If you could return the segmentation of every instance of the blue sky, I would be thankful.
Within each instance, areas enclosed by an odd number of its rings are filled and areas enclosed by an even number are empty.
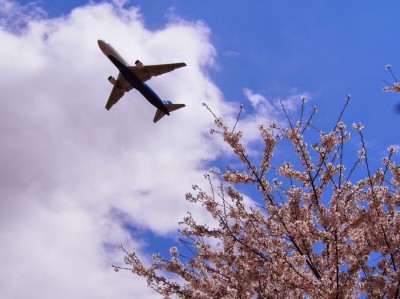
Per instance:
[[[392,63],[395,71],[398,54],[397,43],[395,39],[398,22],[397,10],[400,5],[395,1],[386,1],[378,5],[373,1],[354,1],[350,2],[324,1],[259,1],[251,3],[240,1],[198,1],[190,4],[186,1],[144,1],[131,3],[139,5],[147,25],[151,28],[160,28],[164,26],[169,10],[188,20],[202,20],[211,30],[211,40],[218,53],[217,70],[211,70],[210,74],[227,99],[239,102],[243,101],[243,86],[267,97],[284,97],[296,90],[309,92],[313,99],[312,105],[318,105],[322,120],[332,121],[340,109],[345,95],[352,94],[352,101],[346,119],[350,122],[363,122],[368,129],[365,133],[377,142],[385,144],[398,142],[400,136],[395,127],[399,118],[394,112],[394,106],[398,103],[397,95],[382,94],[383,78],[391,82],[391,77],[383,67],[388,63]],[[333,119],[328,116],[333,113]]]
[[[364,122],[375,138],[384,138],[382,142],[391,143],[398,141],[400,136],[393,128],[398,118],[394,111],[398,95],[382,94],[381,89],[386,85],[381,79],[392,82],[391,76],[383,67],[390,62],[396,72],[397,46],[395,39],[398,22],[397,10],[399,6],[398,1],[386,1],[378,5],[373,1],[354,1],[350,3],[333,1],[309,1],[305,3],[298,1],[258,1],[250,4],[242,1],[208,1],[125,1],[125,7],[138,6],[147,28],[155,30],[163,28],[171,16],[175,15],[190,22],[200,20],[211,30],[211,41],[217,52],[216,68],[207,70],[228,101],[243,102],[243,88],[246,87],[267,97],[283,97],[297,90],[311,93],[314,104],[318,106],[322,115],[339,110],[342,100],[346,94],[352,94],[352,103],[349,108],[349,121]],[[72,9],[89,2],[77,0],[59,3],[43,0],[38,2],[43,7],[50,17],[66,14]],[[19,1],[26,4],[30,1]],[[377,123],[376,118],[382,119]]]
[[[378,5],[376,1],[173,1],[36,1],[27,8],[28,1],[0,0],[0,62],[3,81],[0,85],[2,91],[0,129],[2,133],[0,207],[0,244],[6,244],[0,257],[0,297],[5,298],[40,298],[108,298],[112,295],[122,298],[157,298],[140,279],[112,271],[110,264],[122,261],[122,254],[114,248],[121,242],[138,251],[145,259],[153,251],[167,251],[176,232],[177,224],[189,210],[202,221],[210,221],[201,209],[185,203],[184,194],[191,191],[191,184],[205,184],[203,174],[213,165],[223,167],[225,162],[235,164],[229,159],[220,156],[227,152],[219,140],[207,134],[213,126],[213,117],[200,105],[204,101],[232,124],[239,104],[243,102],[245,110],[239,128],[246,132],[245,141],[251,144],[257,137],[257,124],[283,119],[276,104],[279,99],[295,107],[303,94],[309,98],[308,107],[317,106],[319,110],[314,122],[322,129],[332,129],[344,104],[346,95],[351,93],[351,101],[344,118],[349,128],[354,121],[364,123],[366,140],[376,167],[388,146],[400,144],[398,128],[399,115],[394,110],[400,99],[398,94],[382,94],[383,80],[393,82],[385,67],[387,63],[392,64],[394,72],[400,76],[399,43],[396,37],[400,4],[396,1],[386,1]],[[106,81],[109,75],[117,76],[115,67],[106,59],[97,46],[97,38],[106,39],[130,62],[139,59],[145,64],[186,61],[187,67],[149,81],[149,85],[163,98],[185,103],[187,107],[153,125],[154,109],[133,90],[108,112],[103,108],[112,86]],[[17,32],[11,28],[16,19],[28,25]],[[359,145],[355,138],[352,149]]]

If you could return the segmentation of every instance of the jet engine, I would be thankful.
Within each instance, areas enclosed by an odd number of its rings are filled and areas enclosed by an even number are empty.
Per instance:
[[[138,68],[143,69],[144,67],[143,63],[141,61],[137,60],[136,59],[135,64]]]
[[[109,82],[113,85],[117,84],[116,83],[116,79],[112,76],[109,76],[108,79]]]

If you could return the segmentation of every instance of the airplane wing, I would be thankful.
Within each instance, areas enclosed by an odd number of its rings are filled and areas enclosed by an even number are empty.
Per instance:
[[[141,68],[136,66],[129,67],[142,82],[148,81],[151,77],[161,75],[165,73],[170,72],[178,68],[186,66],[187,65],[183,62],[179,63],[166,64],[154,65],[148,65]],[[108,110],[121,99],[125,92],[129,91],[133,88],[129,82],[119,73],[118,77],[114,85],[106,105],[106,109]]]
[[[150,79],[151,77],[161,75],[165,73],[170,72],[178,68],[186,66],[186,64],[182,62],[180,63],[165,64],[153,65],[147,65],[142,68],[135,66],[130,67],[130,68],[141,81],[144,82]]]
[[[125,79],[120,73],[114,85],[108,100],[105,107],[108,110],[121,99],[125,92],[130,90],[133,88]]]

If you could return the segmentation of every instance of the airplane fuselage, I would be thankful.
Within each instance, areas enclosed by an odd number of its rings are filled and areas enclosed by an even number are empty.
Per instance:
[[[102,51],[111,61],[118,69],[127,82],[132,85],[132,87],[136,89],[153,105],[158,109],[169,116],[169,112],[160,98],[149,86],[141,81],[129,67],[127,63],[111,45],[101,40],[98,40],[99,47]]]

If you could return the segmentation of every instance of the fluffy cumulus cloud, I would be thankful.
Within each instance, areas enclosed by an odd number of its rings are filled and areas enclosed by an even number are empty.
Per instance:
[[[250,105],[245,105],[249,111],[245,111],[244,115],[238,124],[238,128],[243,132],[243,142],[248,145],[249,144],[259,140],[259,136],[258,125],[267,125],[272,122],[276,122],[282,126],[287,126],[287,121],[282,110],[282,103],[290,117],[296,114],[298,109],[301,105],[301,102],[303,97],[307,99],[311,97],[309,93],[294,92],[285,98],[278,98],[268,99],[263,95],[245,87],[242,92]]]
[[[145,228],[159,234],[167,234],[176,230],[177,223],[190,208],[184,199],[184,194],[190,190],[192,184],[200,182],[207,167],[205,163],[216,158],[215,145],[208,135],[213,120],[200,103],[206,100],[218,115],[227,110],[219,90],[206,76],[204,70],[213,64],[215,51],[209,40],[210,30],[200,22],[187,22],[175,17],[161,29],[154,31],[147,30],[139,10],[135,8],[126,9],[116,3],[89,4],[59,18],[46,18],[44,12],[31,6],[24,9],[10,1],[0,0],[0,34],[1,96],[0,107],[2,115],[0,119],[1,144],[0,159],[0,242],[2,248],[0,256],[0,298],[150,298],[155,295],[146,288],[145,282],[126,273],[115,274],[109,265],[122,262],[122,255],[115,247],[124,242],[128,248],[142,250],[142,243],[125,228],[127,224]],[[132,91],[108,112],[104,107],[112,86],[105,79],[110,75],[117,76],[117,70],[97,47],[98,38],[109,41],[129,62],[139,59],[145,64],[185,61],[188,66],[152,80],[148,83],[163,97],[188,106],[155,124],[151,122],[156,109],[147,103],[138,92]]]
[[[135,232],[144,229],[156,234],[167,235],[176,231],[178,221],[189,211],[204,221],[209,220],[202,212],[186,202],[184,196],[194,184],[204,182],[203,175],[209,168],[208,162],[213,161],[222,153],[227,154],[226,147],[209,135],[213,120],[211,115],[201,104],[205,101],[218,116],[223,116],[229,124],[235,124],[237,109],[227,103],[218,89],[209,79],[206,69],[214,66],[216,52],[209,39],[211,30],[199,21],[190,22],[173,15],[163,28],[153,31],[146,28],[145,19],[137,8],[124,8],[124,1],[84,5],[61,17],[48,18],[43,10],[32,4],[22,6],[9,0],[0,0],[0,61],[1,69],[0,134],[0,243],[2,247],[0,258],[0,298],[156,298],[155,294],[146,287],[146,283],[128,273],[114,273],[110,264],[121,264],[124,255],[116,247],[120,243],[145,255],[146,244]],[[152,122],[155,110],[135,89],[128,93],[108,112],[104,107],[112,87],[107,80],[108,75],[118,76],[117,70],[98,48],[97,39],[103,39],[112,44],[127,61],[139,59],[145,64],[166,63],[184,61],[188,66],[148,81],[162,98],[178,103],[185,103],[187,107],[164,117],[157,125]],[[237,127],[245,132],[245,142],[250,143],[258,137],[257,124],[280,118],[276,112],[277,104],[246,88],[244,94],[251,104]]]

